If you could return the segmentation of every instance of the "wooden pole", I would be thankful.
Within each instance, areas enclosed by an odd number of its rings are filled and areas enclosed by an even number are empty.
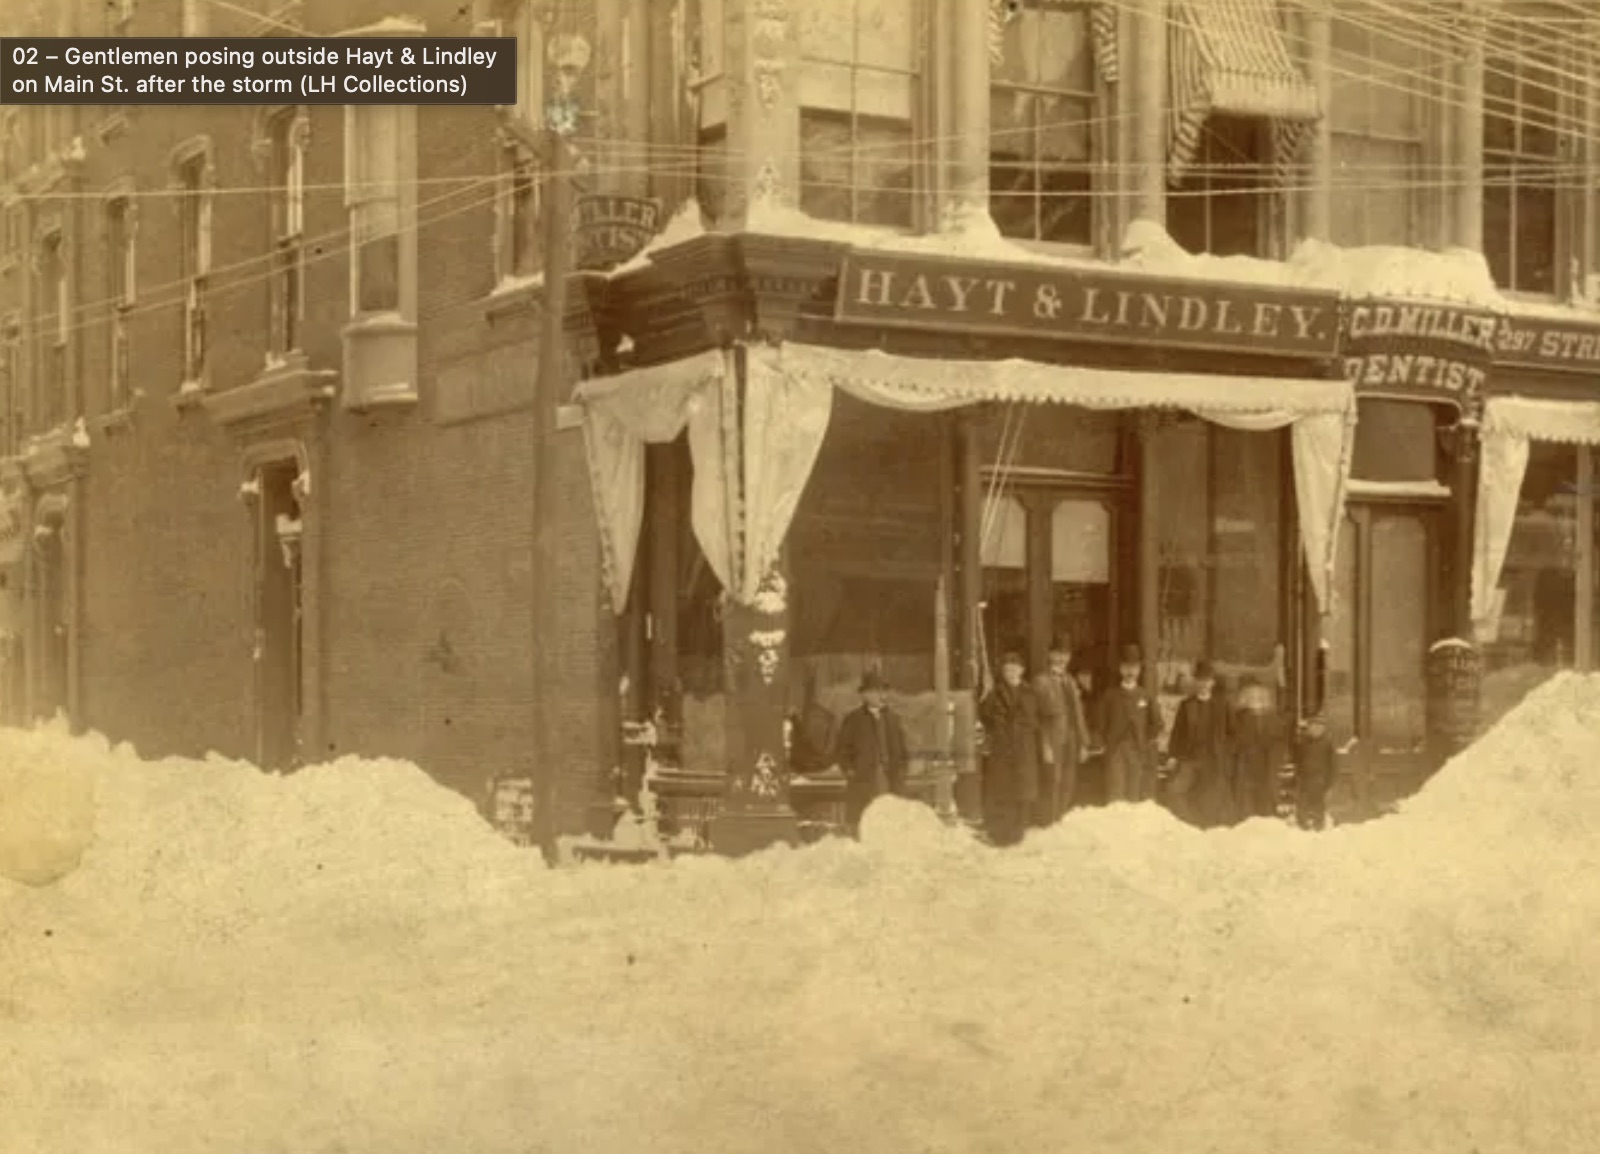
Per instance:
[[[554,594],[559,556],[554,528],[562,512],[554,452],[557,440],[557,412],[567,381],[565,322],[567,279],[571,263],[571,222],[573,198],[571,151],[564,137],[548,128],[543,135],[548,167],[543,226],[544,268],[544,298],[532,424],[534,473],[532,523],[533,658],[533,722],[534,778],[538,792],[536,840],[548,860],[555,860],[557,825],[555,812],[557,771],[549,724],[560,705],[554,698],[561,692],[560,672],[552,667],[553,639],[561,629],[561,616]]]

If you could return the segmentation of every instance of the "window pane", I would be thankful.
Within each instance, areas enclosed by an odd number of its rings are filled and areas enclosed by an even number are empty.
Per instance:
[[[913,162],[912,132],[909,123],[875,120],[808,109],[802,112],[801,210],[813,217],[908,230],[913,222],[912,174]]]
[[[1514,190],[1515,259],[1510,287],[1517,291],[1550,294],[1556,291],[1555,256],[1558,202],[1554,173],[1548,170],[1536,172],[1522,170]]]
[[[1209,429],[1204,423],[1194,420],[1164,427],[1154,434],[1154,483],[1158,513],[1158,556],[1159,639],[1157,656],[1163,689],[1176,689],[1195,661],[1210,654],[1209,611],[1211,593],[1210,552]]]
[[[1021,8],[1007,23],[1003,40],[1002,60],[991,72],[996,84],[1035,90],[1045,89],[1062,93],[1090,94],[1094,89],[1093,57],[1087,8],[1083,6],[1067,9],[1027,6]]]
[[[1374,515],[1371,523],[1372,581],[1370,642],[1372,738],[1379,751],[1406,751],[1418,747],[1425,737],[1425,656],[1429,641],[1426,630],[1430,602],[1426,528],[1415,514]]]
[[[1261,665],[1273,659],[1275,645],[1284,640],[1279,633],[1281,518],[1284,494],[1290,491],[1282,470],[1283,433],[1241,431],[1215,427],[1211,429],[1214,488],[1211,516],[1211,552],[1215,586],[1212,611],[1212,657],[1223,662]]]
[[[1494,600],[1499,613],[1496,639],[1485,647],[1485,674],[1482,696],[1482,715],[1486,724],[1506,713],[1531,689],[1558,670],[1572,668],[1574,651],[1577,533],[1576,451],[1571,447],[1533,441],[1504,567]]]
[[[984,463],[1002,469],[1040,469],[1105,475],[1117,471],[1120,425],[1116,414],[1061,406],[1019,405],[995,410],[979,428]]]
[[[399,235],[391,233],[362,243],[359,248],[357,309],[363,313],[393,311],[399,309]]]
[[[1484,253],[1492,276],[1498,287],[1513,288],[1512,260],[1516,242],[1512,209],[1513,198],[1509,166],[1486,164],[1483,197],[1483,239]]]
[[[1352,459],[1352,477],[1364,481],[1387,482],[1425,482],[1438,480],[1437,417],[1430,406],[1413,402],[1375,399],[1361,399]]]

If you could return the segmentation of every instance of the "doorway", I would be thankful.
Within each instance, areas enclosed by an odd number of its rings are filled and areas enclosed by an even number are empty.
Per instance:
[[[257,694],[256,719],[256,760],[263,769],[286,770],[302,765],[303,677],[303,592],[301,550],[301,512],[295,486],[298,470],[292,462],[265,465],[258,473],[259,491],[256,558],[257,610],[255,651]]]
[[[1368,817],[1416,790],[1427,777],[1426,657],[1440,625],[1440,562],[1441,506],[1361,501],[1351,505],[1341,528],[1331,614],[1326,623],[1326,710],[1330,733],[1342,753],[1339,772],[1346,803],[1359,815]]]
[[[981,550],[983,569],[983,624],[985,650],[991,669],[997,671],[1001,656],[1012,649],[1022,653],[1031,675],[1044,669],[1050,644],[1059,637],[1071,641],[1074,668],[1097,683],[1112,665],[1120,635],[1119,620],[1123,607],[1119,591],[1117,558],[1124,520],[1122,494],[1104,485],[1097,487],[1015,487],[1002,492],[985,507]]]

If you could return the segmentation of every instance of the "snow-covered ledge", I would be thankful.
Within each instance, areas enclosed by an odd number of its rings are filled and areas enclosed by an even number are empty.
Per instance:
[[[247,439],[253,430],[291,424],[320,408],[335,396],[338,376],[336,371],[313,369],[304,353],[296,352],[282,358],[268,358],[260,375],[247,384],[206,394],[201,404],[212,421],[236,436]]]

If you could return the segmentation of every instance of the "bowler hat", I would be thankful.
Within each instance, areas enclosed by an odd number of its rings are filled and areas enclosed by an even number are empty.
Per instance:
[[[1000,663],[1002,667],[1012,665],[1026,668],[1026,663],[1018,652],[1014,651],[1008,651],[1003,655]]]
[[[1137,645],[1127,645],[1122,648],[1121,653],[1120,663],[1124,665],[1137,665],[1142,663],[1141,651]]]
[[[889,687],[886,679],[878,670],[867,670],[862,677],[859,688],[859,692],[864,693],[874,691],[886,691]]]
[[[1072,652],[1072,648],[1069,637],[1064,636],[1057,636],[1051,646],[1049,652],[1055,655],[1067,655]]]
[[[1202,659],[1196,663],[1193,674],[1194,679],[1198,681],[1215,680],[1215,671],[1212,663],[1208,660]]]

